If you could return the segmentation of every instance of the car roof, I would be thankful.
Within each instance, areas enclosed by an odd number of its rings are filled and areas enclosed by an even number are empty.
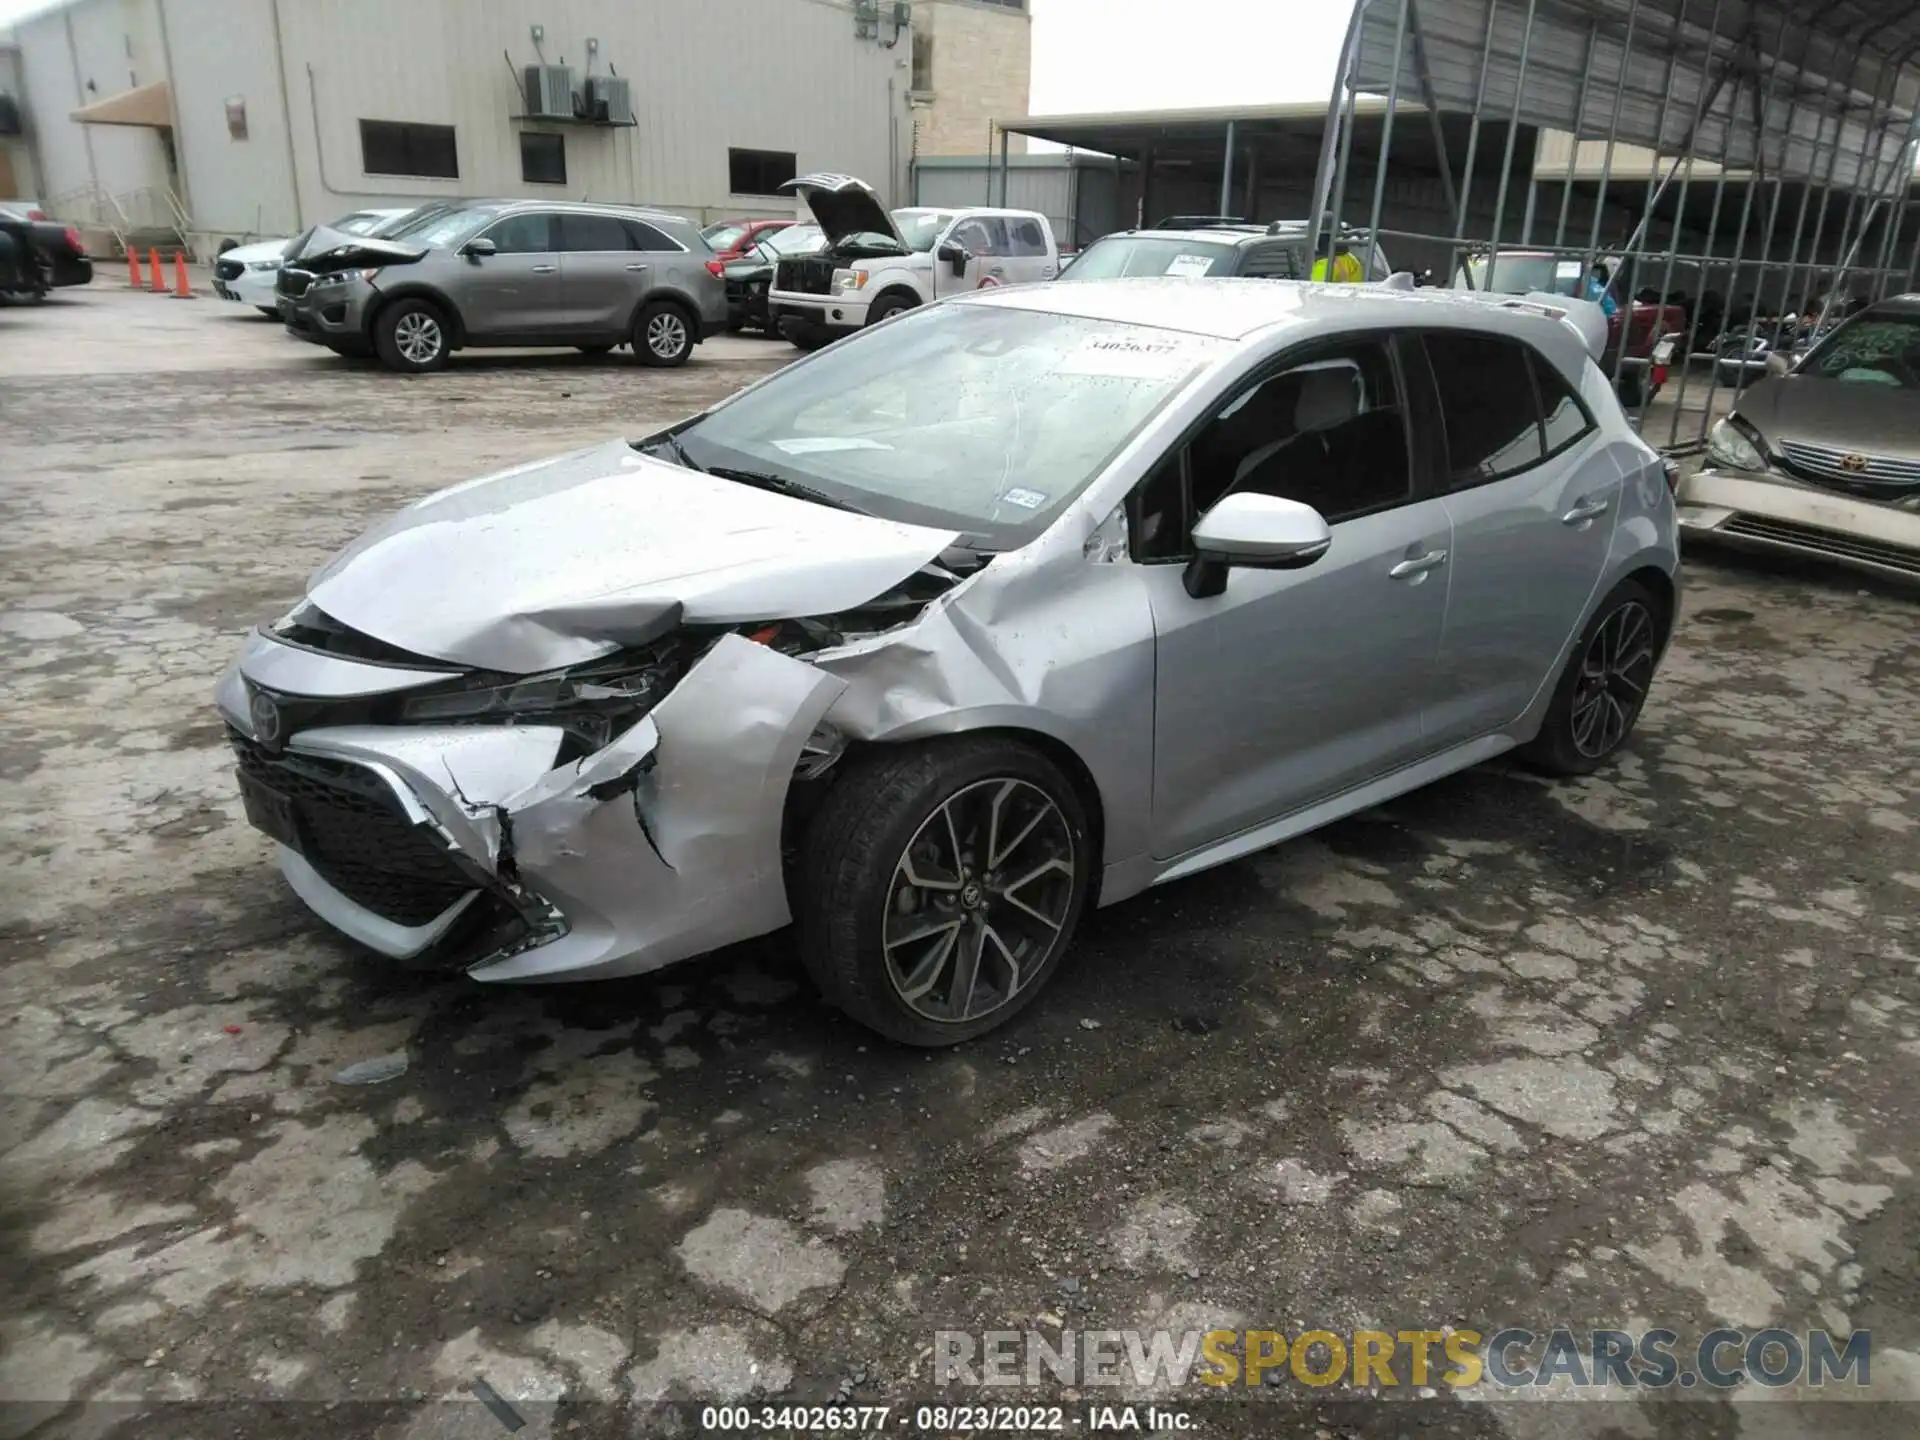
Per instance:
[[[1920,291],[1887,297],[1876,303],[1863,313],[1881,315],[1920,316]]]
[[[1249,278],[1133,277],[1001,288],[967,293],[949,303],[1010,308],[1146,326],[1237,342],[1276,327],[1295,329],[1303,339],[1315,333],[1401,326],[1472,329],[1526,339],[1545,350],[1566,372],[1577,373],[1587,352],[1573,330],[1546,308],[1512,297],[1495,298],[1441,289],[1409,289]]]
[[[695,222],[682,215],[641,205],[618,202],[586,202],[518,197],[514,198],[471,201],[462,208],[484,209],[497,213],[505,213],[518,210],[534,210],[586,214],[607,214],[646,219],[653,222],[673,222],[698,227]]]
[[[1233,225],[1223,224],[1217,226],[1165,229],[1137,229],[1111,233],[1092,243],[1102,240],[1147,239],[1169,239],[1195,243],[1238,245],[1268,238],[1267,226]],[[1297,237],[1282,235],[1274,238],[1288,239]]]

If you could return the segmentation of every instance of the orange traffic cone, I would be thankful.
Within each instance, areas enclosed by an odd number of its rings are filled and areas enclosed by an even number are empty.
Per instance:
[[[149,288],[152,293],[165,294],[166,290],[158,249],[154,248],[149,250],[149,264],[151,280]]]
[[[191,289],[186,261],[183,252],[175,252],[175,286],[172,298],[196,298]]]
[[[142,288],[143,281],[138,253],[129,249],[127,253],[129,268],[129,281],[131,288],[138,289]]]

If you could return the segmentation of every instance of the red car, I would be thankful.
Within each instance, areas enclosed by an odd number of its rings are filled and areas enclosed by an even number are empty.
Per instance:
[[[759,241],[796,223],[793,219],[745,219],[716,222],[703,228],[702,234],[720,261],[727,262],[741,259],[748,255]]]

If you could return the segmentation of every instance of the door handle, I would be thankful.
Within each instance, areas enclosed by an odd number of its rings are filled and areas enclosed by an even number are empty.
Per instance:
[[[623,268],[630,272],[643,272],[649,267],[644,263],[635,263],[633,264],[628,264]]]
[[[1570,525],[1580,524],[1604,514],[1610,507],[1611,501],[1605,498],[1589,497],[1577,502],[1574,507],[1561,517],[1563,523]]]
[[[531,267],[532,273],[539,274],[553,273],[557,267],[549,264],[550,265],[536,265]]]
[[[1391,578],[1402,579],[1420,575],[1445,563],[1448,557],[1448,550],[1438,549],[1420,556],[1408,558],[1394,565],[1388,572]]]

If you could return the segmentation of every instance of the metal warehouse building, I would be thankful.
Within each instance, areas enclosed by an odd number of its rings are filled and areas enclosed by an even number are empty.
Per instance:
[[[50,211],[117,234],[182,231],[204,253],[223,240],[288,233],[359,207],[455,196],[522,195],[646,202],[699,217],[790,211],[775,186],[811,169],[861,174],[892,200],[904,200],[912,143],[910,6],[881,0],[497,0],[76,0],[18,23],[0,69],[0,87],[18,86],[19,134],[5,141],[16,193],[38,196]]]

